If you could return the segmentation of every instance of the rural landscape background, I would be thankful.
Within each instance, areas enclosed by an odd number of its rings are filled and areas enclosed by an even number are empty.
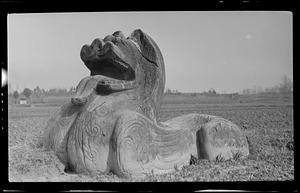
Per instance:
[[[177,116],[190,113],[201,113],[220,116],[237,124],[246,135],[250,146],[250,156],[243,160],[216,161],[198,160],[192,156],[190,165],[171,173],[162,175],[149,175],[142,179],[123,179],[111,174],[91,176],[73,175],[64,172],[64,168],[53,152],[45,151],[41,144],[41,137],[49,118],[64,103],[68,101],[75,91],[74,87],[67,89],[53,89],[45,90],[41,88],[25,88],[22,92],[14,91],[9,93],[8,104],[9,162],[9,181],[52,181],[65,182],[83,181],[88,182],[103,181],[107,182],[140,181],[256,181],[263,181],[267,180],[274,181],[294,180],[294,166],[293,89],[293,82],[284,75],[282,81],[277,85],[271,88],[260,89],[256,87],[244,90],[240,93],[219,93],[213,89],[200,93],[182,93],[177,90],[166,89],[159,120],[164,121]]]
[[[286,11],[184,11],[132,12],[127,12],[19,13],[9,14],[7,18],[8,50],[8,104],[9,182],[28,181],[86,182],[161,181],[275,181],[294,180],[294,128],[293,93],[293,13]],[[142,179],[122,179],[112,174],[91,176],[74,175],[65,173],[63,166],[53,152],[44,150],[41,144],[42,134],[51,115],[59,109],[61,105],[70,100],[79,81],[91,73],[80,58],[80,51],[83,45],[92,43],[95,38],[102,38],[119,30],[127,37],[136,29],[141,29],[155,41],[161,50],[165,64],[166,78],[166,86],[159,121],[165,121],[171,118],[190,113],[200,113],[220,116],[237,124],[246,135],[250,146],[250,156],[243,160],[216,161],[198,160],[192,156],[190,165],[165,175],[149,175]]]

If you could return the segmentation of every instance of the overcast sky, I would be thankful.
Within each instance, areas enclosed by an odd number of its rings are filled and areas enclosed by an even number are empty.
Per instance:
[[[166,88],[175,89],[184,92],[202,92],[213,88],[218,92],[239,92],[246,88],[253,88],[254,86],[271,87],[279,83],[284,74],[293,79],[292,42],[292,14],[288,12],[233,12],[223,11],[221,12],[117,12],[95,13],[64,13],[14,14],[8,15],[8,79],[12,90],[22,90],[26,87],[33,88],[37,86],[44,89],[57,88],[69,88],[77,85],[82,78],[89,75],[89,71],[82,62],[79,55],[81,47],[85,44],[89,44],[96,38],[102,38],[118,30],[122,31],[127,38],[134,29],[141,29],[153,38],[160,48],[164,58],[166,70]]]

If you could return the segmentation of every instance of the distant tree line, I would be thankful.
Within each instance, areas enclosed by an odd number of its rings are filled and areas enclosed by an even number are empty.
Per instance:
[[[174,90],[167,88],[165,91],[166,94],[179,94],[181,93],[177,90]]]
[[[263,88],[256,86],[254,88],[250,89],[244,89],[242,92],[242,94],[247,95],[255,94],[272,93],[288,93],[293,92],[293,84],[292,80],[285,75],[281,78],[281,82],[279,84],[272,87],[263,89]]]
[[[16,102],[20,97],[25,97],[29,99],[33,97],[36,99],[40,99],[41,103],[42,102],[44,97],[51,96],[71,96],[75,93],[76,89],[76,88],[72,86],[68,89],[62,88],[43,89],[38,86],[37,86],[32,90],[29,88],[24,88],[23,92],[19,92],[16,90],[11,93],[9,93],[9,96],[13,98],[14,98]],[[254,88],[250,89],[244,89],[241,93],[247,95],[251,94],[270,93],[286,93],[293,92],[293,84],[292,80],[285,75],[281,78],[281,82],[279,84],[272,87],[263,89],[260,87],[255,86]],[[216,89],[211,88],[210,90],[198,93],[188,93],[193,96],[198,94],[211,96],[218,95],[218,93],[214,90]],[[167,88],[165,91],[166,94],[173,94],[175,95],[184,94],[180,92],[180,91]],[[230,93],[235,95],[238,93]]]
[[[198,93],[197,92],[191,93],[183,93],[177,90],[173,90],[168,88],[165,90],[165,94],[177,95],[184,94],[190,94],[192,96],[196,96],[198,94],[203,95],[207,95],[211,96],[219,94],[215,91],[216,90],[212,88],[207,91],[202,92]]]
[[[25,97],[28,99],[33,98],[38,99],[42,102],[44,97],[51,96],[70,96],[74,94],[76,90],[75,87],[71,87],[70,89],[58,88],[54,88],[46,90],[47,89],[42,89],[38,86],[37,86],[32,90],[29,88],[24,88],[24,90],[20,92],[19,92],[16,90],[11,93],[8,94],[15,99],[15,103],[20,97]]]
[[[254,88],[250,89],[244,89],[241,94],[248,95],[254,94],[269,93],[288,93],[293,92],[293,83],[291,79],[286,75],[285,75],[281,78],[281,82],[279,84],[272,87],[263,89],[263,88],[258,86],[254,86]],[[223,94],[217,93],[215,89],[212,88],[207,91],[201,92],[186,93],[186,94],[190,94],[191,96],[202,95],[210,96],[225,95],[229,95],[233,97],[239,94],[239,93],[236,92],[234,93]],[[166,94],[176,95],[183,94],[185,94],[177,90],[174,90],[167,88],[165,91]]]

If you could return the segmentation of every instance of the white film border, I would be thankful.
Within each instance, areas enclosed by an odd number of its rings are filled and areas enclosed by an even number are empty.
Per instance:
[[[2,86],[0,87],[2,87],[6,86],[7,82],[7,71],[6,70],[2,68],[1,71],[2,71],[1,74],[2,83],[1,84]]]

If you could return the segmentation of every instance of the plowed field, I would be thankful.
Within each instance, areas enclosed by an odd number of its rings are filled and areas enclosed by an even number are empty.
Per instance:
[[[227,97],[216,96],[206,97],[186,95],[165,96],[161,112],[160,120],[164,121],[177,116],[190,113],[202,113],[220,116],[229,120],[239,125],[247,137],[250,145],[250,155],[247,159],[241,160],[231,160],[223,162],[219,162],[203,160],[199,160],[195,158],[191,158],[191,165],[186,166],[181,170],[175,171],[171,173],[162,175],[150,175],[138,181],[241,181],[277,181],[294,180],[294,143],[293,110],[293,100],[292,95],[245,96]],[[122,179],[112,174],[104,175],[100,174],[94,177],[64,173],[64,167],[57,158],[53,152],[45,151],[40,144],[40,140],[44,129],[49,118],[59,107],[49,104],[37,104],[30,107],[25,107],[13,105],[9,105],[8,111],[9,167],[9,182],[32,181],[47,181],[70,182],[78,181],[89,182],[103,181],[110,182],[137,181],[136,179]]]

